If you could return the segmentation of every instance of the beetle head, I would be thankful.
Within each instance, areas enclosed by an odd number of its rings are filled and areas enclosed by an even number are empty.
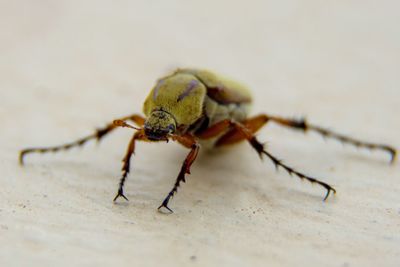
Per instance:
[[[176,122],[173,116],[169,113],[163,110],[154,110],[146,120],[144,126],[145,133],[148,139],[154,141],[168,140],[167,135],[175,133],[176,129]]]

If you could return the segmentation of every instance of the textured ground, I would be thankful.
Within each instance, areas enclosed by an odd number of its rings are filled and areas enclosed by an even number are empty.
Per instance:
[[[322,189],[275,171],[270,161],[260,162],[257,155],[245,144],[217,153],[203,153],[192,169],[192,173],[171,203],[175,213],[171,215],[159,214],[156,209],[173,184],[186,150],[175,144],[139,144],[126,190],[130,202],[113,203],[122,158],[131,134],[130,130],[122,129],[105,139],[99,147],[93,144],[63,154],[28,157],[25,169],[17,165],[17,151],[25,146],[58,144],[81,136],[117,117],[140,111],[142,102],[157,78],[178,66],[205,67],[238,79],[252,88],[256,99],[253,112],[266,112],[288,116],[305,115],[311,121],[363,139],[392,144],[400,148],[400,63],[399,1],[248,1],[236,5],[229,1],[122,1],[112,5],[101,1],[2,1],[0,5],[0,243],[0,266],[153,266],[250,266],[400,266],[400,163],[388,166],[388,155],[343,147],[335,142],[325,142],[315,134],[305,135],[271,125],[259,133],[259,138],[268,142],[268,149],[286,162],[335,186],[339,193],[324,203]]]

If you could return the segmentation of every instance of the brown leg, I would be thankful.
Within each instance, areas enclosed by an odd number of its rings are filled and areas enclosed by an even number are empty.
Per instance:
[[[196,137],[206,140],[211,138],[216,137],[222,133],[232,128],[232,125],[230,120],[223,120],[219,122],[200,132],[201,133],[196,133]]]
[[[215,145],[218,146],[235,144],[244,140],[246,140],[246,136],[240,131],[239,131],[234,127],[221,137],[218,140]],[[259,115],[261,116],[256,116],[248,119],[240,123],[251,133],[254,134],[268,122],[268,120],[265,120],[264,115]]]
[[[327,129],[317,126],[308,124],[304,119],[286,119],[284,118],[266,115],[263,114],[249,119],[242,123],[251,133],[255,133],[259,129],[266,123],[270,121],[277,123],[283,126],[289,127],[307,132],[308,131],[313,131],[318,133],[327,138],[332,138],[340,141],[346,143],[353,145],[357,147],[362,147],[373,150],[381,150],[385,151],[389,153],[391,157],[391,164],[396,160],[397,151],[393,147],[386,145],[382,144],[378,144],[361,141],[341,134],[336,133]],[[225,135],[217,142],[216,146],[232,144],[240,141],[245,138],[241,132],[234,129]]]
[[[166,208],[169,212],[173,212],[168,206],[169,201],[177,191],[178,188],[180,184],[180,182],[185,182],[185,174],[190,174],[190,168],[192,164],[195,160],[199,151],[200,147],[198,143],[196,141],[193,136],[186,134],[188,135],[180,136],[173,136],[172,139],[179,142],[185,146],[186,147],[190,148],[191,150],[185,159],[182,165],[182,166],[175,183],[172,189],[162,203],[158,208],[160,212],[162,207]]]
[[[144,134],[143,130],[136,132],[132,138],[128,146],[128,148],[124,157],[122,161],[123,162],[122,171],[122,176],[120,179],[118,191],[114,199],[113,198],[114,203],[118,198],[118,197],[122,197],[127,200],[129,199],[124,195],[123,189],[124,185],[124,184],[128,175],[130,171],[130,160],[133,153],[134,155],[135,149],[135,142],[138,140],[147,140]]]
[[[196,137],[206,140],[212,138],[216,137],[223,134],[217,141],[216,146],[234,144],[246,140],[246,136],[242,132],[237,130],[234,126],[234,124],[231,120],[227,119],[219,122],[206,129],[199,133],[196,133]],[[250,118],[245,121],[240,123],[249,131],[254,134],[256,132],[263,126],[264,126],[266,122],[262,116],[258,116],[256,117]]]
[[[67,150],[75,147],[84,145],[87,142],[93,139],[99,141],[117,127],[114,123],[110,123],[104,127],[96,130],[96,132],[90,135],[77,140],[77,141],[72,142],[57,146],[47,147],[30,148],[20,151],[19,157],[19,161],[22,166],[24,163],[24,158],[26,154],[35,153],[39,153],[56,152],[62,150]],[[144,123],[144,118],[139,115],[130,115],[120,119],[123,120],[130,120],[137,124],[141,127]]]
[[[328,199],[327,198],[332,190],[336,194],[336,190],[331,186],[323,182],[299,172],[288,166],[281,161],[265,150],[264,145],[259,142],[253,134],[267,122],[266,120],[263,121],[261,115],[248,120],[243,124],[238,123],[227,120],[218,123],[201,133],[200,137],[205,138],[211,138],[228,129],[232,129],[229,132],[218,140],[217,145],[223,145],[230,144],[238,142],[242,140],[247,140],[250,144],[258,153],[261,159],[263,154],[270,158],[276,167],[276,168],[281,167],[287,171],[291,175],[293,174],[302,179],[306,179],[312,183],[316,183],[324,187],[327,191],[324,200]],[[245,127],[246,124],[249,128]],[[228,138],[228,141],[224,138]]]
[[[277,169],[281,167],[287,171],[290,175],[294,174],[301,179],[305,179],[312,183],[318,184],[325,188],[327,192],[324,198],[324,202],[327,199],[331,191],[336,194],[336,190],[330,185],[311,177],[297,171],[285,164],[270,153],[265,149],[264,145],[257,140],[255,136],[242,125],[237,123],[234,123],[235,128],[239,131],[244,135],[245,135],[247,140],[250,144],[258,153],[261,159],[263,154],[270,158],[270,159],[274,164]]]
[[[363,147],[372,150],[382,150],[387,152],[390,154],[391,158],[390,162],[393,163],[395,160],[397,152],[394,148],[384,144],[379,144],[361,141],[354,138],[343,135],[329,130],[321,127],[309,124],[303,119],[295,120],[297,119],[287,119],[278,117],[263,115],[268,119],[277,123],[284,126],[290,127],[304,131],[304,132],[309,131],[313,131],[318,133],[322,135],[323,137],[335,139],[345,143],[353,145],[357,147]]]

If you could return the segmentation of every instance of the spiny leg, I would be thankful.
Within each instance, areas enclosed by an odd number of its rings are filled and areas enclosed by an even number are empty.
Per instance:
[[[312,183],[319,184],[327,190],[324,200],[327,199],[331,191],[335,193],[337,192],[333,187],[328,184],[306,175],[297,171],[285,164],[270,153],[265,149],[264,145],[259,142],[254,135],[254,131],[262,126],[259,120],[254,119],[255,124],[248,128],[241,124],[227,120],[219,123],[219,129],[224,125],[226,130],[229,124],[232,129],[227,134],[223,136],[217,141],[217,145],[223,145],[235,143],[232,141],[238,142],[242,140],[247,140],[250,144],[258,153],[261,159],[262,155],[266,155],[274,164],[277,169],[281,167],[287,171],[291,175],[295,175],[301,179],[305,179]],[[207,136],[204,133],[203,136]],[[211,134],[207,135],[211,137]],[[225,138],[227,139],[225,143]]]
[[[397,156],[397,150],[394,148],[388,145],[368,142],[358,140],[354,138],[350,137],[319,127],[320,126],[308,125],[306,123],[306,129],[304,130],[311,130],[317,132],[326,138],[331,138],[341,141],[339,142],[350,144],[357,147],[358,148],[366,148],[372,150],[381,150],[389,153],[390,155],[390,164],[394,164],[395,161]]]
[[[230,126],[230,130],[228,131],[219,138],[215,144],[215,146],[231,145],[234,144],[238,143],[244,140],[246,140],[246,135],[236,129],[236,127],[232,127],[231,123],[229,122],[228,122]],[[241,123],[251,134],[255,134],[258,130],[264,126],[268,121],[263,118],[259,116],[255,117],[249,118]],[[225,123],[223,122],[226,126],[226,121]]]
[[[323,200],[325,201],[329,196],[331,191],[335,194],[336,194],[336,190],[331,186],[330,185],[315,178],[306,175],[297,171],[285,164],[279,159],[274,156],[266,150],[265,149],[264,145],[258,141],[254,136],[253,138],[249,140],[249,142],[252,146],[258,153],[261,159],[263,154],[270,158],[270,159],[274,164],[277,170],[281,167],[287,171],[292,177],[293,173],[295,175],[301,179],[305,179],[312,183],[315,183],[320,185],[325,188],[327,192]]]
[[[175,183],[172,189],[162,203],[158,208],[159,211],[161,211],[160,209],[164,207],[165,208],[172,213],[173,212],[168,206],[169,201],[174,195],[177,191],[178,187],[180,186],[180,182],[185,182],[185,176],[186,174],[190,174],[190,168],[197,156],[200,148],[199,144],[196,141],[193,136],[187,134],[183,136],[172,136],[172,139],[179,142],[185,146],[186,147],[191,149],[191,150],[185,159],[182,165],[182,166]]]
[[[205,129],[199,132],[196,132],[196,137],[197,137],[204,140],[210,139],[216,137],[222,133],[223,133],[232,128],[232,123],[230,120],[226,119],[216,123]]]
[[[237,143],[246,140],[246,135],[241,132],[243,131],[238,131],[231,120],[226,119],[216,123],[208,128],[196,133],[196,137],[205,140],[220,136],[222,134],[215,144],[215,146],[229,145]],[[268,122],[262,118],[257,117],[253,117],[246,120],[240,123],[247,129],[247,131],[253,134],[255,133]]]
[[[309,131],[313,131],[320,134],[326,138],[330,138],[338,140],[344,143],[350,144],[362,148],[366,148],[372,150],[382,150],[387,152],[390,154],[391,158],[390,162],[393,163],[395,160],[397,153],[396,149],[388,145],[361,141],[357,139],[341,134],[332,131],[321,127],[316,125],[308,124],[305,119],[288,119],[279,117],[264,115],[259,115],[264,117],[266,120],[270,120],[279,124],[285,126],[301,130],[305,132]]]
[[[113,200],[114,202],[119,198],[117,197],[122,197],[128,201],[128,198],[124,195],[123,188],[127,177],[130,171],[130,160],[133,153],[134,155],[135,149],[135,142],[138,140],[147,140],[142,129],[134,134],[128,146],[128,148],[124,157],[122,161],[123,163],[122,170],[121,168],[122,173],[122,177],[120,179],[118,190],[117,194]]]
[[[270,121],[274,122],[280,125],[304,131],[305,132],[309,131],[313,131],[320,134],[326,138],[332,138],[341,141],[341,142],[353,145],[357,147],[366,148],[372,150],[382,150],[387,152],[390,154],[391,158],[390,162],[393,163],[395,161],[397,153],[396,149],[388,145],[383,144],[379,144],[361,141],[354,138],[343,135],[318,126],[313,125],[307,123],[305,119],[290,119],[267,115],[266,114],[263,114],[250,118],[242,123],[250,132],[254,133],[266,123]],[[235,143],[243,139],[243,137],[241,133],[232,129],[231,131],[227,133],[222,144],[222,142],[217,143],[217,146],[222,145]]]
[[[73,142],[72,142],[57,146],[45,147],[30,148],[20,151],[19,158],[19,162],[22,166],[24,163],[24,158],[27,154],[34,153],[38,153],[57,152],[61,150],[66,150],[83,145],[90,140],[95,139],[99,141],[117,127],[114,123],[110,123],[104,127],[97,129],[95,133],[79,139]],[[137,124],[141,127],[144,123],[144,118],[139,115],[134,114],[120,119],[123,120],[130,120]]]

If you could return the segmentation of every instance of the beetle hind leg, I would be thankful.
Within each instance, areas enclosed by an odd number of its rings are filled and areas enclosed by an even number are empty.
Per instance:
[[[368,142],[362,141],[355,138],[344,135],[316,125],[310,124],[304,119],[289,119],[280,117],[265,115],[264,113],[262,116],[266,121],[271,121],[276,123],[280,125],[300,130],[306,132],[311,131],[315,132],[319,134],[325,138],[335,139],[345,144],[349,144],[360,148],[364,148],[372,150],[379,150],[384,151],[390,154],[390,163],[394,163],[397,153],[396,149],[388,145]]]
[[[343,143],[352,145],[356,147],[369,149],[372,150],[380,150],[390,154],[390,162],[394,163],[396,159],[397,155],[396,149],[388,145],[368,142],[363,141],[341,134],[332,131],[315,125],[310,124],[304,119],[290,119],[262,114],[243,121],[242,124],[253,134],[256,132],[269,121],[276,123],[282,126],[288,127],[306,132],[311,131],[315,132],[326,138],[335,139]],[[217,141],[216,146],[227,145],[237,143],[247,138],[241,132],[234,128],[224,135]]]
[[[310,125],[306,124],[306,126],[305,131],[310,130],[318,133],[324,137],[325,138],[330,138],[338,140],[343,143],[346,144],[350,144],[358,148],[365,148],[371,150],[379,150],[384,151],[390,154],[390,162],[392,165],[395,161],[397,157],[397,150],[389,145],[369,142],[361,141],[357,139],[340,134],[324,128],[318,127],[320,126]]]

